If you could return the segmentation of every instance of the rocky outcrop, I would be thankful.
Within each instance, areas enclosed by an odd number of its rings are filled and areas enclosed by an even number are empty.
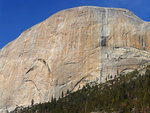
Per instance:
[[[87,83],[95,81],[99,83],[105,82],[107,80],[112,79],[116,76],[133,70],[136,68],[146,65],[150,60],[150,41],[149,37],[150,33],[150,23],[142,21],[131,12],[125,9],[107,8],[85,6],[65,10],[58,12],[46,20],[36,25],[22,33],[18,38],[10,43],[0,50],[0,109],[6,109],[11,110],[17,106],[26,106],[31,104],[31,100],[33,99],[34,103],[45,102],[51,100],[52,96],[58,98],[62,93],[67,91],[67,89],[73,92]]]

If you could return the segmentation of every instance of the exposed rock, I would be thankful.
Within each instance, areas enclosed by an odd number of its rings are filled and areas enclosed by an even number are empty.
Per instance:
[[[147,64],[150,60],[150,40],[148,39],[150,35],[150,23],[142,21],[131,12],[125,9],[107,8],[85,6],[64,10],[57,13],[46,20],[36,25],[22,33],[18,38],[7,45],[0,51],[0,109],[5,108],[10,110],[16,107],[16,105],[23,106],[31,105],[31,101],[33,98],[34,103],[45,102],[51,100],[52,96],[58,98],[61,94],[69,89],[70,91],[74,91],[89,82],[96,81],[100,83],[109,79],[113,79],[115,75],[119,75],[121,73],[125,73],[139,67]]]

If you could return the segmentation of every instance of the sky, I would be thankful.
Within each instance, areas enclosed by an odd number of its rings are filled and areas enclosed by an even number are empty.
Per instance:
[[[0,0],[0,49],[10,42],[14,40],[24,31],[36,24],[43,21],[49,17],[50,16],[61,10],[79,6],[93,6],[106,7],[123,8],[128,9],[138,16],[140,18],[145,21],[149,21],[150,23],[150,0]]]

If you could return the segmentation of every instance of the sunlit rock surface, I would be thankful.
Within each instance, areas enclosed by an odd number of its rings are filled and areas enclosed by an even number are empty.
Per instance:
[[[31,104],[31,100],[33,99],[34,103],[45,102],[51,100],[52,96],[58,98],[62,93],[63,90],[64,94],[67,90],[74,91],[81,87],[87,83],[95,81],[99,83],[105,82],[106,80],[113,79],[115,75],[118,76],[119,74],[126,73],[147,64],[150,60],[150,23],[142,21],[131,12],[125,9],[107,8],[85,6],[64,10],[59,12],[50,17],[46,20],[36,25],[22,33],[18,38],[10,43],[0,50],[0,109],[5,109],[12,110],[17,105],[22,106],[20,105],[26,106]]]

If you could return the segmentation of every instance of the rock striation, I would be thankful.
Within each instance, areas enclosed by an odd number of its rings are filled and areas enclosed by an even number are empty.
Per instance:
[[[50,101],[52,97],[58,98],[64,91],[64,93],[68,90],[73,91],[77,90],[87,83],[94,82],[102,83],[119,75],[133,70],[139,67],[146,65],[150,60],[150,23],[141,20],[130,11],[125,9],[109,8],[105,8],[90,6],[85,6],[81,7],[73,8],[61,11],[53,15],[44,21],[32,27],[24,32],[15,40],[10,43],[0,50],[0,106],[1,112],[4,109],[12,110],[17,106],[25,106],[30,105],[32,100],[36,103]]]

